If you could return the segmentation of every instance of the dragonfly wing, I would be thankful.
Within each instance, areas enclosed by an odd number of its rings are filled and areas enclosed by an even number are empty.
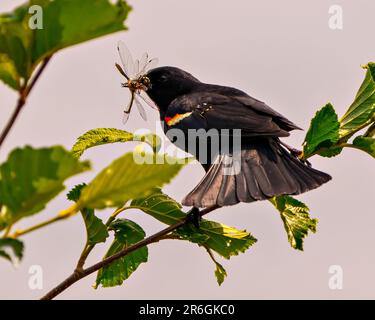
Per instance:
[[[148,59],[148,55],[146,51],[142,56],[140,60],[139,71],[138,76],[142,74],[143,73],[144,73],[146,65],[147,65]]]
[[[134,65],[134,72],[136,76],[135,77],[136,79],[140,71],[140,61],[137,59],[136,58]]]
[[[142,91],[138,94],[138,98],[139,97],[148,105],[152,108],[158,110],[157,106],[155,104],[148,96],[146,92]]]
[[[148,54],[145,52],[142,56],[140,60],[139,71],[137,74],[137,78],[138,77],[145,74],[145,69],[149,60],[148,59]]]
[[[123,67],[125,72],[128,76],[131,79],[134,74],[134,68],[135,70],[134,62],[133,58],[129,50],[126,46],[122,41],[119,41],[118,44],[118,50]]]
[[[159,58],[152,58],[154,59],[150,59],[147,63],[144,69],[145,71],[145,72],[153,68],[157,65],[159,60],[157,59]]]
[[[147,116],[145,111],[144,108],[139,100],[138,101],[139,94],[137,94],[134,99],[134,101],[141,116],[144,121],[147,121]]]

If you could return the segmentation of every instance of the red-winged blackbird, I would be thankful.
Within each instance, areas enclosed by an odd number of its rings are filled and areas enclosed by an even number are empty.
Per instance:
[[[237,203],[268,199],[274,196],[287,194],[294,195],[302,193],[318,187],[331,179],[330,175],[314,169],[297,158],[294,150],[281,142],[278,138],[289,136],[289,131],[300,128],[264,103],[235,88],[203,83],[188,73],[178,68],[172,67],[160,67],[150,70],[146,75],[150,81],[150,85],[146,92],[159,108],[161,120],[165,123],[164,130],[168,137],[168,130],[175,128],[181,129],[188,138],[188,129],[202,129],[206,130],[215,129],[241,129],[241,157],[240,170],[234,174],[224,174],[225,165],[232,162],[232,149],[221,150],[210,156],[217,156],[213,163],[208,156],[208,163],[201,163],[207,172],[198,185],[181,201],[185,206],[204,207],[215,205],[221,206],[232,205]],[[192,152],[186,139],[184,145],[177,144],[187,152]],[[203,162],[199,152],[195,152],[198,161]],[[211,149],[209,143],[206,148]]]

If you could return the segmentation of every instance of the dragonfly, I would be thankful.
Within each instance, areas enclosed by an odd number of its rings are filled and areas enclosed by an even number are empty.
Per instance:
[[[147,53],[143,54],[140,59],[136,59],[134,60],[129,50],[123,42],[120,40],[117,46],[122,66],[116,63],[115,65],[122,76],[124,76],[127,81],[121,85],[129,89],[131,94],[130,102],[124,110],[123,123],[125,124],[129,118],[129,116],[134,102],[143,120],[147,121],[147,116],[144,108],[141,102],[144,102],[152,108],[157,109],[157,108],[151,99],[147,96],[146,92],[150,85],[150,81],[147,75],[148,71],[156,66],[158,62],[158,58],[152,58],[150,59]]]

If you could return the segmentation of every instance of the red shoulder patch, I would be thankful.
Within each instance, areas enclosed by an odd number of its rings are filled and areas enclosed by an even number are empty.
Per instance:
[[[168,124],[169,121],[173,119],[171,118],[173,117],[165,116],[164,121]]]

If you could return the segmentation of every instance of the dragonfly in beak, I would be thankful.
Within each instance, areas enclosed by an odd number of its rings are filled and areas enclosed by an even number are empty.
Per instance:
[[[129,117],[133,103],[135,104],[143,120],[147,121],[147,117],[142,102],[144,102],[156,110],[157,108],[151,99],[147,96],[146,92],[151,86],[150,80],[147,76],[148,71],[156,66],[158,62],[158,58],[149,59],[148,54],[144,53],[140,60],[134,60],[130,52],[124,43],[120,41],[117,46],[122,66],[116,63],[115,65],[121,75],[125,76],[126,82],[121,84],[122,86],[129,89],[131,94],[131,98],[129,104],[124,110],[123,123],[126,123]]]

